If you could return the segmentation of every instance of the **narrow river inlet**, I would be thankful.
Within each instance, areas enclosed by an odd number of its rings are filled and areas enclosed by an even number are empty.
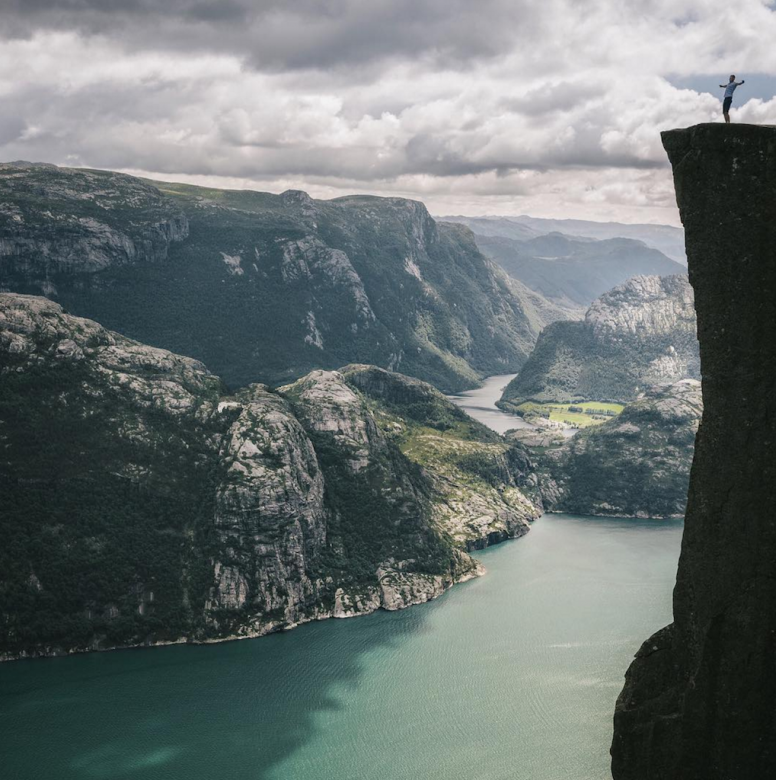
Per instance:
[[[458,586],[430,604],[348,620],[329,620],[265,638],[205,646],[179,646],[0,664],[0,764],[3,776],[17,780],[112,778],[183,780],[590,780],[608,779],[612,713],[626,667],[642,639],[671,620],[671,597],[682,531],[681,522],[584,518],[551,514],[537,520],[528,536],[478,553],[488,575]],[[490,417],[468,410],[488,425],[498,413],[481,393],[476,402]],[[497,398],[509,377],[489,383]]]

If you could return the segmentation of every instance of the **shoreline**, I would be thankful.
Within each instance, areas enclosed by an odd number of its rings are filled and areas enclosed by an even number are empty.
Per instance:
[[[402,602],[400,606],[388,606],[383,602],[366,601],[365,607],[350,611],[339,609],[336,600],[334,607],[300,619],[292,623],[268,623],[257,629],[250,629],[244,633],[201,639],[193,639],[189,637],[181,637],[177,639],[102,647],[94,647],[31,653],[23,652],[19,654],[0,654],[0,663],[12,663],[18,661],[35,661],[96,653],[149,649],[179,645],[198,646],[210,645],[243,640],[256,639],[266,636],[291,631],[305,624],[332,619],[351,619],[373,614],[381,610],[389,612],[404,610],[436,599],[445,594],[455,586],[485,575],[488,569],[473,557],[475,565],[468,569],[455,579],[445,582],[441,575],[434,575],[434,579],[439,579],[436,589],[422,593]],[[501,539],[493,545],[486,545],[483,549],[521,538],[527,534]],[[420,575],[428,578],[432,575]]]

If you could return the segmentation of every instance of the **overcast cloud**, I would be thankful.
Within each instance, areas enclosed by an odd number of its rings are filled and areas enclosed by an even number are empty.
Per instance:
[[[423,198],[435,213],[527,213],[543,216],[677,222],[672,187],[658,133],[661,129],[720,119],[719,85],[731,72],[762,86],[776,73],[776,11],[765,0],[597,0],[211,0],[0,0],[0,160],[24,159],[121,170],[175,180],[280,191],[293,186],[325,198],[358,191]],[[736,94],[733,120],[776,124],[776,97],[745,84]]]

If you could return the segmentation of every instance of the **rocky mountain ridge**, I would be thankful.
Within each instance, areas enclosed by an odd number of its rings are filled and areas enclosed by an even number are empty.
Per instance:
[[[527,468],[524,451],[473,421],[429,385],[372,366],[348,366],[340,372],[318,370],[277,391],[253,384],[233,394],[198,361],[138,343],[85,319],[74,317],[46,298],[0,293],[0,476],[2,503],[0,514],[0,653],[8,658],[136,645],[255,636],[315,619],[347,616],[423,602],[481,571],[466,550],[522,535],[540,511],[520,490]],[[422,445],[431,437],[435,443],[430,453]]]
[[[435,223],[421,203],[397,198],[355,196],[320,202],[297,190],[278,195],[248,191],[228,191],[149,181],[117,173],[17,163],[0,165],[0,290],[46,295],[80,316],[88,316],[129,337],[202,360],[235,388],[258,381],[276,385],[296,379],[314,368],[334,369],[348,362],[371,363],[419,377],[451,392],[476,385],[482,375],[514,370],[523,364],[544,324],[564,316],[561,310],[509,279],[478,250],[471,234],[464,226]]]
[[[672,383],[685,378],[699,379],[699,361],[692,289],[685,275],[663,277],[636,277],[604,294],[590,306],[582,322],[557,322],[550,325],[541,333],[534,351],[515,379],[506,388],[499,405],[507,411],[515,411],[526,399],[544,402],[601,401],[626,402],[634,400],[642,390],[651,385]]]

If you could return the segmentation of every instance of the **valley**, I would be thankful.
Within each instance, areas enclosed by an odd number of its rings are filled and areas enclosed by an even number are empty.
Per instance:
[[[0,654],[0,690],[9,693],[0,715],[12,736],[9,762],[21,772],[45,772],[45,750],[69,756],[63,778],[135,773],[193,776],[209,763],[187,736],[203,728],[198,719],[169,720],[143,741],[135,730],[96,749],[61,725],[53,742],[46,718],[60,718],[55,707],[37,721],[20,718],[44,666],[23,666],[38,656],[89,656],[48,659],[65,670],[62,691],[90,682],[90,658],[98,658],[117,698],[128,700],[121,676],[157,710],[155,668],[178,667],[175,690],[217,721],[208,750],[214,761],[238,771],[249,755],[257,777],[305,778],[323,739],[332,749],[322,777],[467,777],[473,770],[466,758],[484,735],[469,728],[477,709],[481,727],[494,735],[517,718],[524,742],[519,769],[491,750],[488,776],[552,780],[582,766],[586,780],[606,777],[607,707],[631,642],[622,614],[665,620],[700,402],[691,378],[697,367],[691,292],[684,276],[634,276],[590,303],[509,277],[478,250],[483,241],[459,225],[433,221],[420,203],[357,196],[322,203],[296,191],[279,196],[161,185],[114,174],[25,165],[0,166],[0,186],[15,197],[0,206],[0,372],[0,481],[4,487]],[[415,679],[435,679],[448,712],[436,752],[412,751],[397,769],[388,748],[424,716],[406,703]],[[228,692],[243,679],[243,662],[261,664],[255,690],[263,705],[240,710],[244,728],[185,686],[186,669],[210,659],[207,688]],[[211,648],[156,648],[145,664],[94,651],[180,644],[207,644],[262,637],[262,641]],[[322,703],[305,714],[305,729],[282,737],[299,685],[312,687]],[[255,752],[230,759],[228,733],[258,736]],[[542,747],[559,726],[572,736],[548,763]],[[31,668],[28,689],[17,689],[5,669]],[[325,715],[346,685],[345,720]],[[292,677],[299,664],[319,671],[320,685]],[[332,741],[340,731],[373,745],[356,758],[350,737]],[[574,260],[593,269],[598,259],[581,251]],[[400,685],[384,674],[391,668],[406,670]],[[477,679],[462,698],[456,682]],[[555,614],[559,633],[548,632],[547,614]],[[538,235],[533,245],[567,240]],[[365,710],[377,695],[383,711]],[[87,695],[85,713],[100,710]],[[448,711],[454,694],[463,709]]]
[[[514,407],[514,412],[528,421],[540,417],[573,428],[584,428],[604,422],[611,417],[617,416],[624,408],[622,404],[593,401],[581,401],[568,404],[550,403],[542,404],[532,401],[526,401]]]
[[[540,220],[526,217],[510,218],[481,218],[449,217],[445,219],[465,225],[473,231],[478,248],[512,277],[566,311],[566,319],[577,319],[594,300],[611,289],[638,275],[668,276],[686,273],[682,230],[665,226],[604,224],[571,220]],[[671,257],[664,254],[660,248],[670,251]]]

